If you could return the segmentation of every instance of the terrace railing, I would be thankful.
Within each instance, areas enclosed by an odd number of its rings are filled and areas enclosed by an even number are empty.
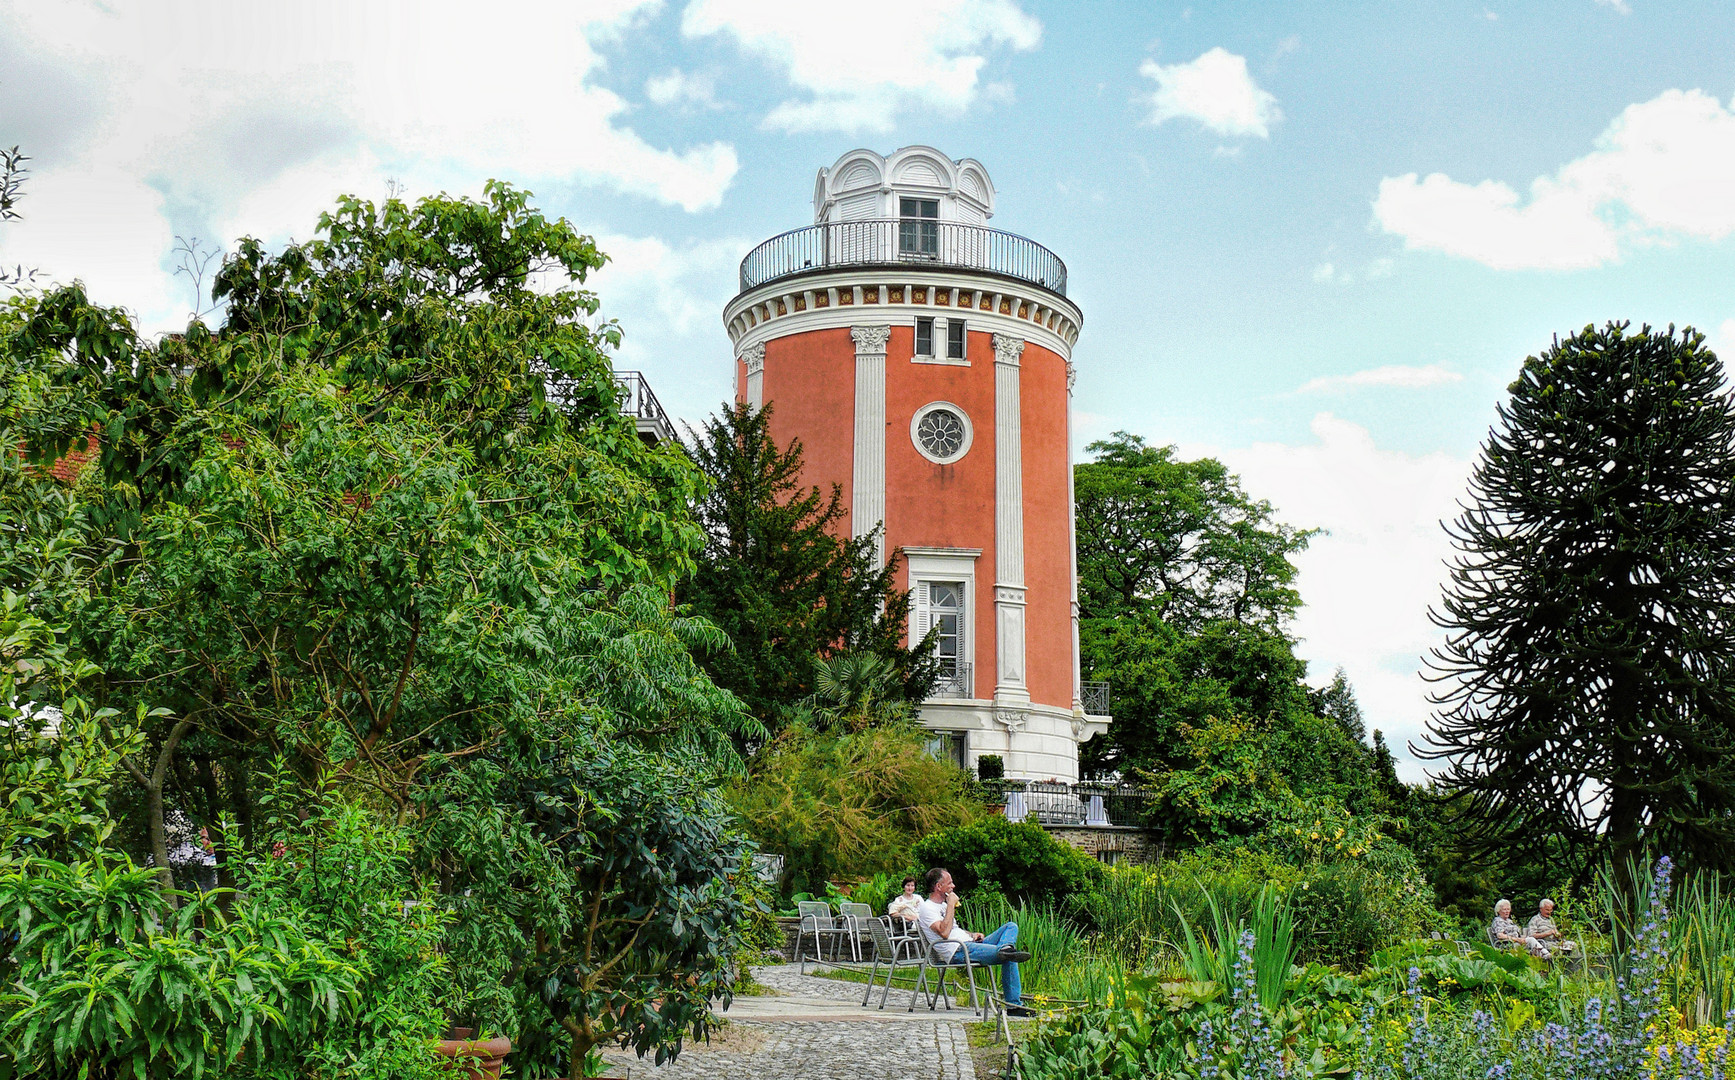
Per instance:
[[[1045,826],[1096,826],[1145,827],[1154,796],[1147,790],[1129,785],[1085,782],[1075,784],[1004,780],[1006,816],[1011,821],[1031,820]]]
[[[634,419],[641,439],[652,445],[676,438],[675,428],[641,372],[633,371],[615,372],[616,383],[619,389],[620,407],[622,413]]]
[[[1068,273],[1064,262],[1046,247],[1022,236],[967,223],[908,219],[870,219],[826,223],[792,230],[766,240],[752,250],[740,264],[740,288],[742,292],[779,279],[844,266],[951,267],[980,271],[1032,283],[1064,297]]]

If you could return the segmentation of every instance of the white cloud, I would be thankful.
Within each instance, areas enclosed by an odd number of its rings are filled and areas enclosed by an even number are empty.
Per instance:
[[[1269,137],[1269,128],[1282,118],[1274,96],[1257,86],[1249,73],[1245,58],[1217,46],[1189,62],[1164,66],[1147,59],[1139,69],[1142,76],[1156,81],[1158,87],[1148,98],[1151,110],[1146,122],[1155,125],[1177,117],[1196,120],[1209,130],[1220,135]]]
[[[1386,232],[1403,237],[1406,249],[1437,251],[1500,269],[1564,270],[1594,267],[1619,259],[1623,248],[1688,239],[1716,241],[1735,233],[1735,113],[1701,91],[1670,90],[1649,101],[1628,106],[1596,140],[1594,151],[1562,167],[1554,176],[1535,178],[1525,201],[1507,184],[1488,179],[1473,185],[1436,173],[1420,179],[1416,173],[1382,179],[1373,207],[1374,219]]]
[[[895,8],[858,4],[814,4],[800,0],[692,0],[683,13],[682,30],[689,37],[729,35],[746,51],[780,69],[803,96],[779,102],[764,119],[766,127],[793,132],[891,131],[899,113],[910,109],[958,116],[985,95],[980,76],[992,49],[1004,47],[1020,52],[1036,48],[1042,26],[1011,0],[938,0]]]
[[[1595,0],[1599,5],[1608,7],[1623,15],[1631,15],[1631,6],[1624,0]]]
[[[671,150],[652,145],[624,124],[628,103],[595,81],[605,65],[596,45],[629,34],[658,0],[600,0],[575,7],[555,0],[503,0],[482,17],[455,2],[350,4],[333,0],[292,5],[181,0],[95,4],[47,0],[0,9],[0,38],[42,59],[79,92],[86,111],[54,161],[38,161],[25,223],[0,234],[0,259],[18,262],[26,251],[45,264],[98,279],[65,218],[49,212],[55,175],[77,175],[93,213],[112,200],[137,209],[140,185],[160,194],[152,225],[134,222],[115,236],[110,263],[151,265],[167,254],[168,221],[175,215],[276,236],[311,233],[314,211],[339,190],[382,195],[384,175],[404,177],[413,193],[442,190],[474,192],[491,176],[600,185],[694,211],[716,206],[739,168],[734,148],[720,141]],[[7,109],[53,125],[59,94],[10,102]],[[102,303],[154,304],[149,292],[97,294]]]
[[[1339,268],[1332,262],[1328,261],[1317,264],[1312,270],[1310,276],[1315,283],[1323,284],[1350,285],[1359,280],[1369,282],[1392,276],[1395,271],[1395,261],[1389,258],[1380,258],[1368,261],[1358,273],[1345,268]]]
[[[1735,369],[1735,317],[1724,321],[1716,331],[1708,335],[1712,349],[1724,363],[1726,368]]]
[[[1341,375],[1320,376],[1309,380],[1296,390],[1296,394],[1331,393],[1366,387],[1377,387],[1411,389],[1425,388],[1461,382],[1464,376],[1439,364],[1422,366],[1388,365]]]
[[[1216,456],[1240,475],[1249,494],[1272,501],[1279,519],[1293,525],[1327,528],[1296,561],[1304,605],[1293,626],[1313,682],[1324,682],[1338,665],[1345,668],[1371,727],[1383,729],[1407,779],[1420,780],[1423,766],[1406,755],[1404,744],[1422,737],[1431,711],[1420,675],[1421,657],[1442,638],[1426,617],[1429,606],[1438,604],[1449,544],[1439,522],[1457,515],[1456,501],[1464,495],[1471,463],[1442,454],[1415,456],[1378,448],[1365,428],[1321,412],[1310,425],[1316,441],[1308,446],[1261,442],[1243,449],[1183,447],[1186,457]]]
[[[720,103],[716,100],[713,80],[708,77],[689,74],[676,69],[662,76],[653,76],[646,81],[646,97],[659,106],[695,105],[710,109],[721,108]]]
[[[718,409],[733,393],[729,340],[722,332],[721,311],[736,290],[739,258],[753,243],[741,237],[677,245],[656,237],[598,234],[597,244],[610,260],[585,283],[602,298],[601,317],[620,321],[625,335],[615,358],[617,368],[645,370],[662,405],[678,420],[694,423]]]

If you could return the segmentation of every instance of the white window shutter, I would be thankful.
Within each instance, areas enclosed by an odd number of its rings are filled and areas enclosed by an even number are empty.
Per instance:
[[[965,582],[959,582],[956,587],[958,600],[957,635],[957,655],[960,662],[968,662],[969,653],[966,646],[969,608],[968,599],[965,593]]]
[[[910,643],[912,647],[920,643],[927,635],[931,622],[930,609],[931,603],[928,581],[917,581],[916,589],[914,621],[915,629]]]

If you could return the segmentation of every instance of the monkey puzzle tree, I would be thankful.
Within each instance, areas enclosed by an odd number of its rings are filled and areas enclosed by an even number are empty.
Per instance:
[[[1551,839],[1565,839],[1577,860],[1603,847],[1622,864],[1644,844],[1726,865],[1735,844],[1735,487],[1735,413],[1721,364],[1695,330],[1657,332],[1613,322],[1585,330],[1526,360],[1472,475],[1470,502],[1448,531],[1458,549],[1437,621],[1449,634],[1435,655],[1438,713],[1422,755],[1450,762],[1442,791],[1466,799],[1470,849],[1536,860]]]

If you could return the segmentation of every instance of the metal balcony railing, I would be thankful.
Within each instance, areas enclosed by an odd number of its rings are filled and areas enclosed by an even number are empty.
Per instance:
[[[931,693],[931,698],[968,699],[973,698],[972,667],[970,663],[940,657],[941,667],[939,676]]]
[[[1071,784],[1028,781],[1005,781],[1006,818],[1012,821],[1030,820],[1045,826],[1106,826],[1145,827],[1153,795],[1147,790],[1123,784],[1085,783]]]
[[[1029,282],[1064,297],[1068,275],[1064,262],[1049,249],[1024,237],[972,224],[921,219],[870,219],[826,223],[793,230],[764,241],[745,256],[740,266],[740,290],[744,292],[778,279],[844,266],[953,267],[976,270]]]
[[[634,371],[615,372],[615,377],[619,390],[621,413],[634,418],[640,439],[653,446],[676,437],[675,429],[641,372]]]
[[[1109,683],[1105,681],[1088,681],[1081,683],[1080,698],[1084,711],[1087,715],[1102,716],[1110,715],[1111,696]]]

